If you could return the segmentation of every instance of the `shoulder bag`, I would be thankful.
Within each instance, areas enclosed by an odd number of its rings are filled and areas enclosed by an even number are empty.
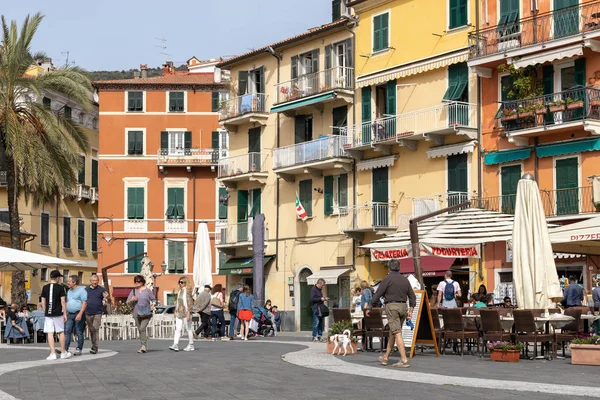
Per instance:
[[[221,299],[220,299],[217,294],[216,296],[212,297],[210,303],[212,306],[223,309],[223,303]]]
[[[136,303],[138,318],[143,319],[151,318],[152,316],[151,306],[149,305],[144,306],[138,305],[140,304],[137,300]],[[134,289],[134,296],[136,296],[136,289]]]

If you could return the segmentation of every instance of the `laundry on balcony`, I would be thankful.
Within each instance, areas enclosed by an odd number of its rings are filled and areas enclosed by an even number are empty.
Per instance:
[[[247,94],[242,96],[240,107],[240,112],[241,114],[249,112],[253,110],[253,100],[258,98],[255,95],[251,94]]]

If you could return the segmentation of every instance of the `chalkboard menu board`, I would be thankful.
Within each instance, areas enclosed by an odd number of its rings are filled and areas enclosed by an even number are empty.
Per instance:
[[[402,332],[402,336],[406,347],[410,347],[410,357],[413,357],[417,343],[424,344],[433,344],[437,356],[439,356],[439,351],[434,330],[433,323],[426,292],[422,290],[415,290],[416,300],[416,304],[412,316],[412,322],[414,325],[414,329],[407,325],[407,321],[404,322]]]

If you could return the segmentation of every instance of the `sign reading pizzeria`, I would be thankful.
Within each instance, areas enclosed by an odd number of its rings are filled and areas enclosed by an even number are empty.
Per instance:
[[[480,258],[480,249],[478,245],[470,246],[431,246],[421,243],[420,246],[420,250],[421,256],[433,256],[447,258]],[[403,259],[412,257],[412,250],[408,247],[406,248],[382,249],[371,249],[371,257],[372,261],[388,261],[394,259]]]

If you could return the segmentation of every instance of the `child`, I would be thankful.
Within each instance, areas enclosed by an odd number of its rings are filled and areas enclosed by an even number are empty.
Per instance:
[[[353,291],[353,295],[351,309],[354,308],[352,313],[354,318],[352,319],[353,324],[356,324],[358,329],[361,329],[363,313],[361,307],[362,288],[358,285]]]
[[[483,300],[482,298],[483,296],[479,294],[475,294],[472,296],[473,302],[472,300],[473,307],[478,308],[485,308],[487,307],[486,303],[481,300]]]
[[[276,332],[280,331],[281,319],[280,320],[281,316],[279,312],[278,313],[278,308],[275,304],[274,306],[272,306],[271,312],[273,316],[272,321],[274,322],[275,328],[275,332]]]

